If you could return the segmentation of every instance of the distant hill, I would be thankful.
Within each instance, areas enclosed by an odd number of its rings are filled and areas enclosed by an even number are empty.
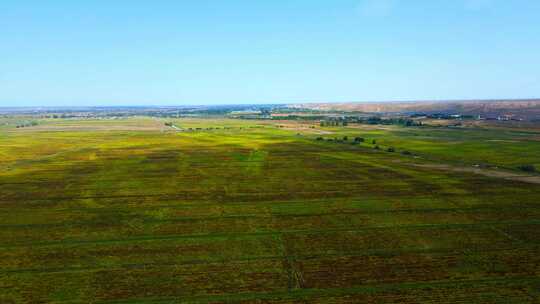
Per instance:
[[[418,101],[396,102],[359,102],[337,103],[308,103],[289,105],[293,107],[323,110],[356,111],[370,113],[423,113],[430,114],[437,113],[471,115],[480,115],[487,117],[509,116],[529,120],[533,120],[540,119],[540,99],[529,99],[525,100],[480,100],[476,101],[472,100],[462,101]]]

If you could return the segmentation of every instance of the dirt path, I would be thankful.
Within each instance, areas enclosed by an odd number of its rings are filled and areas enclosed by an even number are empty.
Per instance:
[[[529,183],[540,184],[540,176],[536,176],[511,172],[507,171],[502,171],[490,169],[476,168],[462,167],[458,167],[449,165],[441,164],[414,164],[414,166],[418,167],[438,169],[442,170],[458,172],[468,172],[485,176],[492,177],[500,178],[517,181],[525,182]]]

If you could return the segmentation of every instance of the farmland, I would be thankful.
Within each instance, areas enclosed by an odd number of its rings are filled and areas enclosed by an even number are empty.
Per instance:
[[[348,125],[340,127],[321,127],[315,122],[225,119],[133,117],[119,120],[40,119],[37,126],[14,128],[15,117],[0,123],[0,303],[442,303],[536,303],[540,297],[540,175],[519,170],[524,164],[540,169],[540,127],[473,126],[461,128]],[[180,129],[168,127],[163,123],[170,122]],[[363,139],[352,145],[354,137]]]

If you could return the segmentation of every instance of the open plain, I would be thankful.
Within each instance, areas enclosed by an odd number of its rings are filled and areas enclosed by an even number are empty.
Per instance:
[[[540,188],[537,174],[519,171],[519,165],[540,166],[540,128],[532,127],[473,126],[458,128],[348,125],[323,128],[312,122],[182,118],[169,120],[176,128],[164,125],[165,119],[138,117],[115,120],[42,119],[36,127],[16,128],[6,120],[0,126],[0,303],[405,303],[538,303],[540,296]]]

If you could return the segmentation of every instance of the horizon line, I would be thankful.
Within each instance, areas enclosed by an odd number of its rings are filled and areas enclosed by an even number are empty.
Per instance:
[[[43,105],[7,106],[0,105],[0,109],[21,109],[44,108],[168,108],[191,107],[203,107],[232,106],[258,106],[281,105],[292,105],[315,104],[350,104],[354,103],[358,104],[391,103],[395,104],[404,103],[424,103],[428,102],[435,103],[446,103],[459,102],[463,103],[470,102],[502,102],[506,101],[521,102],[540,101],[540,97],[533,97],[531,98],[498,98],[476,99],[428,99],[410,100],[406,99],[400,100],[359,101],[317,101],[295,102],[284,102],[262,103],[238,103],[206,104],[202,103],[198,104],[172,105],[154,105],[150,104],[142,105],[82,105],[75,106],[63,105]]]

